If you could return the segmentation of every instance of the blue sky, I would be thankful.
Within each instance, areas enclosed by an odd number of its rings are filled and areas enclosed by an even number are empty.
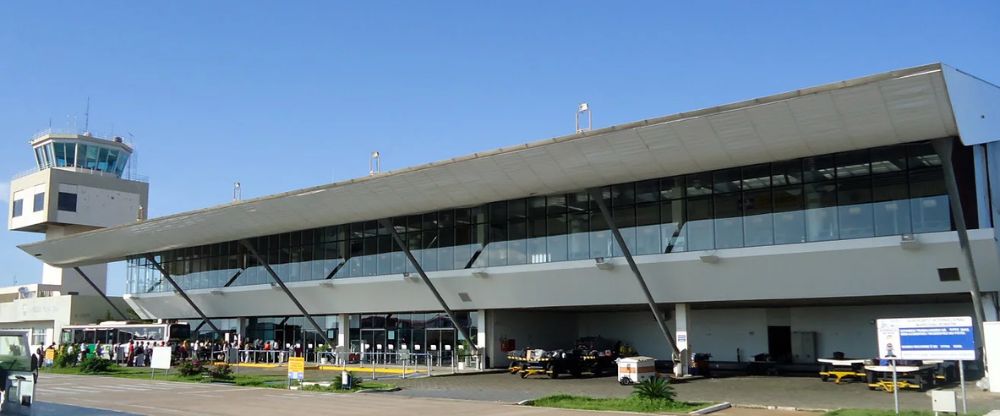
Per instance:
[[[522,1],[488,2],[257,2],[251,1],[69,2],[6,2],[0,5],[0,199],[7,210],[7,180],[34,165],[27,139],[51,123],[55,127],[82,127],[87,98],[91,99],[90,128],[97,135],[131,135],[137,147],[139,172],[150,177],[150,215],[158,216],[229,202],[234,180],[242,182],[245,199],[365,175],[371,150],[382,151],[384,171],[573,132],[575,106],[584,100],[592,105],[595,128],[757,97],[894,69],[940,61],[1000,84],[1000,2],[850,1],[656,2]],[[41,265],[14,245],[41,238],[38,234],[8,232],[0,229],[0,286],[40,281]],[[111,269],[109,292],[121,294],[125,269],[118,264]]]

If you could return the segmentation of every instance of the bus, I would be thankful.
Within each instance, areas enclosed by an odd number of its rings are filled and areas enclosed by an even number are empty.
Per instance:
[[[132,341],[139,342],[153,342],[157,345],[164,341],[169,345],[176,345],[190,338],[190,328],[188,323],[142,323],[119,321],[109,321],[96,324],[63,326],[59,343],[76,345],[87,344],[91,352],[95,350],[94,345],[98,343],[103,344],[127,344]]]

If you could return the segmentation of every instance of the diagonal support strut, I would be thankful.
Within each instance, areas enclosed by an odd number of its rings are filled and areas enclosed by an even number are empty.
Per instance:
[[[421,278],[424,283],[432,293],[453,324],[456,329],[465,340],[469,342],[470,347],[474,354],[478,355],[479,350],[465,329],[459,325],[454,313],[450,308],[437,290],[411,252],[406,244],[398,234],[390,220],[383,219],[378,221],[381,226],[387,228],[390,232],[397,246],[402,250]]]
[[[239,243],[245,247],[251,254],[265,269],[282,290],[310,323],[323,340],[325,344],[332,345],[326,334],[326,330],[320,327],[311,315],[307,312],[303,306],[291,292],[285,284],[271,267],[270,264],[263,259],[249,241],[240,239]]]
[[[952,158],[953,138],[944,138],[931,141],[934,149],[941,159],[944,175],[944,180],[949,199],[952,216],[959,239],[959,245],[969,270],[970,278],[970,293],[974,309],[976,330],[983,335],[984,312],[978,277],[971,251],[964,214],[963,208],[958,189]]]
[[[171,285],[177,292],[198,314],[216,333],[222,333],[192,300],[188,296],[173,279],[171,275],[158,263],[152,255],[146,255],[146,259],[152,264]]]
[[[129,319],[106,295],[79,267],[73,267],[73,268],[109,305],[121,316],[123,320],[128,321]]]
[[[644,294],[647,302],[652,312],[662,334],[668,342],[675,356],[680,358],[680,351],[660,313],[645,281],[632,256],[614,220],[603,199],[601,188],[592,188],[587,191],[600,210],[626,260],[629,266]]]

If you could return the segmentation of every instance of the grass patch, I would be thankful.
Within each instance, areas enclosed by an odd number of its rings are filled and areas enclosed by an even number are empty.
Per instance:
[[[335,381],[330,386],[310,385],[302,387],[302,390],[307,391],[325,392],[346,393],[355,392],[361,390],[385,390],[394,388],[397,386],[391,384],[368,381],[360,383],[355,387],[351,389],[341,389],[340,384]]]
[[[895,416],[894,410],[890,409],[839,409],[825,413],[824,416]],[[929,411],[905,410],[901,410],[899,414],[901,416],[933,416],[935,412]],[[983,412],[970,412],[969,415],[982,416]]]
[[[166,375],[163,370],[156,370],[154,380],[161,381],[207,383],[223,381],[239,386],[276,388],[281,389],[287,388],[287,377],[283,374],[231,374],[228,380],[214,380],[206,374],[199,374],[188,376],[179,374],[175,369],[171,369]],[[39,369],[43,373],[81,375],[94,375],[133,379],[142,379],[149,380],[151,371],[148,367],[130,367],[112,366],[105,371],[97,373],[84,373],[80,367],[50,368]],[[357,388],[349,390],[339,390],[339,377],[330,388],[319,387],[313,388],[309,387],[302,389],[308,391],[337,392],[349,392],[368,389],[392,389],[396,385],[369,381],[361,382]]]
[[[667,412],[681,412],[685,413],[705,407],[707,403],[695,403],[658,399],[649,400],[634,397],[626,398],[596,398],[567,395],[554,395],[541,398],[533,401],[532,406],[572,409],[625,411],[650,413]]]

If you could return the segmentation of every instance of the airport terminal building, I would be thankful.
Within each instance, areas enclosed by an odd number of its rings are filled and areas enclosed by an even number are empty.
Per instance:
[[[712,354],[714,361],[746,361],[766,352],[775,361],[811,363],[836,351],[862,358],[876,355],[876,318],[976,315],[971,293],[978,293],[985,320],[997,320],[1000,267],[996,228],[1000,189],[1000,88],[943,64],[933,64],[499,149],[346,181],[26,244],[20,248],[51,266],[64,268],[116,261],[128,261],[127,301],[142,317],[188,320],[203,333],[232,332],[247,338],[314,345],[326,339],[357,351],[368,345],[422,346],[423,351],[479,347],[493,367],[505,365],[504,350],[514,347],[567,348],[577,337],[596,336],[626,342],[645,355],[668,359],[672,352],[658,319],[681,349]],[[959,242],[966,228],[971,263]],[[642,287],[646,286],[659,317],[655,319]]]

